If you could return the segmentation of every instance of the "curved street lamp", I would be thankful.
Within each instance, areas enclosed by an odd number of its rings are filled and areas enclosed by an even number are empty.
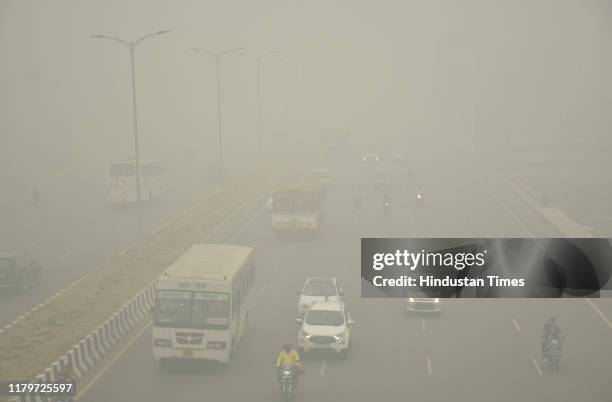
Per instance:
[[[140,161],[139,148],[137,109],[136,86],[134,59],[134,53],[137,46],[145,40],[151,37],[169,33],[169,30],[162,30],[144,36],[132,42],[125,41],[116,37],[104,35],[91,35],[91,38],[112,40],[125,46],[128,50],[130,54],[131,70],[133,115],[134,135],[135,160],[136,170],[137,202],[140,203],[141,199]]]

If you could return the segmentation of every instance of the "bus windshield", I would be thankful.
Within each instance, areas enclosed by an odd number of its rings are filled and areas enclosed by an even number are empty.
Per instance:
[[[225,293],[211,292],[198,292],[166,290],[159,290],[157,294],[154,322],[156,326],[201,329],[227,329],[229,325],[230,310],[229,295]]]
[[[127,177],[135,175],[135,165],[128,163],[123,163],[121,164],[115,164],[111,165],[109,170],[110,176],[114,178],[117,177]]]
[[[291,214],[304,213],[311,213],[315,212],[317,208],[317,204],[314,197],[301,198],[295,197],[283,197],[277,195],[274,200],[274,212],[281,213]]]

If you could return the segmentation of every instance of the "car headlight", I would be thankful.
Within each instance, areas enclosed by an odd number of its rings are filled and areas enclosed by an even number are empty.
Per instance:
[[[346,340],[346,330],[341,333],[337,335],[336,335],[333,337],[337,340],[336,341],[342,342]]]
[[[362,157],[362,160],[365,161],[368,159],[366,157]]]
[[[311,336],[312,335],[303,330],[301,330],[300,334],[302,338],[309,339]]]
[[[414,303],[415,301],[415,299],[411,297],[409,298],[409,302]]]
[[[435,303],[439,303],[439,298],[434,298],[433,302]]]

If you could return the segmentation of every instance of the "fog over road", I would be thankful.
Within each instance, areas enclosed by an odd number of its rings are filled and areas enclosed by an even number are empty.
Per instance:
[[[106,184],[105,180],[106,166],[97,170],[93,169],[67,172],[44,180],[38,186],[41,196],[41,205],[35,205],[28,201],[29,193],[12,187],[6,190],[1,202],[0,218],[12,231],[0,231],[0,242],[6,250],[25,250],[39,261],[43,268],[43,284],[26,294],[10,291],[0,294],[0,326],[10,322],[44,301],[74,280],[100,265],[138,240],[138,211],[136,207],[118,208],[105,203]],[[170,170],[166,172],[165,185],[166,192],[163,199],[143,207],[143,234],[149,233],[214,188],[203,180],[201,172],[189,170]]]
[[[612,401],[612,298],[572,299],[441,299],[441,316],[407,315],[403,299],[361,299],[360,239],[366,237],[480,238],[571,237],[573,229],[584,237],[612,238],[612,3],[608,0],[455,1],[281,0],[190,1],[138,0],[0,0],[0,254],[13,250],[30,254],[42,265],[42,284],[23,293],[0,287],[0,355],[25,365],[0,364],[3,380],[16,372],[30,374],[64,355],[76,340],[54,335],[88,329],[99,306],[101,316],[127,300],[114,300],[107,286],[138,283],[144,262],[126,259],[135,281],[125,281],[125,264],[101,273],[78,306],[67,292],[61,306],[23,315],[224,185],[214,172],[226,172],[227,205],[201,205],[176,242],[162,238],[169,254],[157,249],[146,256],[153,264],[206,231],[213,222],[232,221],[206,241],[253,246],[257,272],[247,336],[228,366],[185,362],[160,370],[153,356],[151,324],[133,332],[81,380],[79,400],[89,402],[273,401],[282,399],[272,363],[284,343],[297,341],[296,292],[309,276],[337,276],[354,320],[352,348],[347,360],[319,352],[303,356],[305,369],[294,401],[309,401],[604,402]],[[277,239],[264,203],[270,189],[261,187],[255,215],[245,218],[254,203],[249,185],[271,182],[296,170],[310,176],[315,168],[329,169],[332,177],[320,232],[312,239]],[[559,373],[549,372],[541,357],[542,325],[554,315],[566,337]],[[161,188],[160,199],[140,207],[125,201],[138,185],[134,159],[149,162],[143,194],[150,196]],[[387,216],[370,180],[376,168],[390,170],[392,209]],[[27,288],[24,266],[0,259],[0,283]],[[425,200],[417,204],[415,187],[406,185],[410,171]],[[49,352],[29,361],[20,358],[36,347]],[[363,210],[353,204],[358,188],[365,191]],[[248,205],[236,215],[223,215],[232,205]],[[263,180],[261,175],[273,163],[276,170]],[[41,194],[38,204],[31,196],[33,188]],[[247,175],[250,184],[237,189]],[[23,326],[7,328],[16,319]],[[211,346],[222,350],[222,339]]]
[[[150,327],[141,335],[89,389],[83,400],[101,402],[110,400],[167,401],[189,401],[205,396],[214,401],[270,401],[279,397],[272,361],[284,342],[296,342],[298,327],[294,322],[297,299],[295,292],[308,276],[336,276],[344,288],[348,305],[355,322],[353,348],[347,361],[332,355],[315,353],[304,357],[306,370],[295,400],[340,401],[404,401],[407,396],[424,401],[518,401],[603,401],[610,392],[609,376],[612,360],[610,329],[589,303],[582,299],[442,300],[442,315],[438,317],[405,315],[402,300],[369,300],[360,298],[359,237],[429,236],[433,237],[528,236],[523,225],[535,236],[560,236],[559,232],[527,206],[510,188],[506,178],[485,173],[477,180],[469,163],[458,161],[444,164],[446,174],[442,175],[435,168],[415,168],[416,181],[423,183],[426,202],[417,208],[411,194],[396,182],[392,217],[382,215],[380,196],[367,190],[363,215],[351,208],[351,196],[357,187],[369,188],[357,172],[368,171],[355,160],[333,166],[333,182],[325,208],[326,220],[319,238],[308,241],[279,241],[272,234],[269,215],[262,211],[232,242],[256,247],[257,282],[254,288],[254,304],[246,339],[227,369],[215,364],[176,364],[166,371],[159,370],[152,356]],[[556,316],[567,338],[561,372],[555,376],[545,368],[540,355],[541,324],[552,315]],[[612,305],[606,300],[596,300],[595,305],[610,316]]]

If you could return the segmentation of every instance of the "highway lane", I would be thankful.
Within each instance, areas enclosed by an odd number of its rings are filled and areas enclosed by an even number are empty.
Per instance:
[[[610,396],[609,374],[612,363],[610,330],[584,300],[447,300],[441,317],[405,316],[401,300],[362,300],[360,296],[359,259],[359,235],[380,236],[412,235],[445,236],[528,236],[525,229],[534,234],[558,235],[553,228],[526,207],[501,182],[476,179],[466,166],[458,166],[445,175],[434,174],[435,170],[424,169],[419,176],[426,186],[427,201],[418,211],[411,207],[408,193],[395,192],[393,219],[384,220],[375,197],[368,196],[365,216],[360,217],[348,206],[358,179],[353,166],[336,170],[336,182],[329,194],[326,225],[320,237],[311,241],[279,242],[271,235],[269,217],[261,213],[233,242],[256,246],[258,277],[254,293],[255,303],[247,338],[230,366],[224,369],[213,364],[179,365],[168,372],[158,371],[151,353],[151,331],[146,331],[84,397],[85,401],[127,400],[132,401],[188,401],[204,399],[218,401],[267,401],[280,399],[271,365],[281,345],[288,340],[295,343],[298,328],[294,322],[296,291],[309,275],[336,275],[343,285],[355,321],[353,350],[347,362],[324,354],[304,357],[306,372],[295,401],[404,401],[408,398],[426,401],[456,400],[461,401],[514,401],[518,400],[559,401],[603,401]],[[542,365],[539,348],[541,325],[551,314],[556,316],[568,338],[561,372],[557,375],[549,374]],[[406,202],[407,208],[397,211],[400,202]]]
[[[42,200],[41,205],[35,206],[22,198],[3,199],[0,215],[5,230],[0,231],[0,249],[13,249],[26,251],[39,260],[43,268],[43,284],[26,294],[3,289],[0,295],[0,325],[5,325],[45,300],[73,281],[138,240],[137,211],[135,207],[113,208],[105,202],[106,181],[103,168],[96,170],[72,171],[39,184]],[[213,189],[203,181],[201,175],[184,167],[166,167],[164,182],[164,193],[162,199],[143,208],[143,233],[147,234]]]

